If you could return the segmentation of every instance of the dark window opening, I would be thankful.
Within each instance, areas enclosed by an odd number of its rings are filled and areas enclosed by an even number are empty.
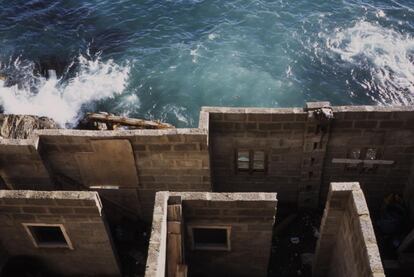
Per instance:
[[[62,230],[61,226],[33,225],[25,225],[32,238],[34,242],[37,247],[64,247],[71,248]]]
[[[193,246],[194,250],[229,250],[229,230],[227,227],[223,228],[211,228],[194,227],[192,228]]]

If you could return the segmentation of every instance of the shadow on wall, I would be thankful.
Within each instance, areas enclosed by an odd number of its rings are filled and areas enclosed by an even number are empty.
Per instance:
[[[6,263],[1,272],[1,277],[48,277],[56,276],[48,271],[46,266],[42,262],[41,260],[35,257],[29,256],[16,256],[10,258]]]

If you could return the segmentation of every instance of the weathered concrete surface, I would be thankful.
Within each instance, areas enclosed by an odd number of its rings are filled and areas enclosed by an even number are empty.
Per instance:
[[[7,187],[13,189],[52,190],[54,187],[50,175],[40,154],[41,150],[39,148],[39,138],[32,138],[30,139],[21,140],[13,139],[0,139],[0,175]]]
[[[313,265],[313,276],[318,277],[328,276],[337,277],[378,277],[385,276],[369,212],[364,195],[358,183],[332,183],[330,188],[322,222]]]
[[[166,228],[167,204],[169,200],[173,202],[182,204],[185,228],[185,261],[189,269],[189,275],[198,276],[266,276],[271,248],[272,234],[277,202],[275,193],[220,193],[198,192],[158,192],[155,202],[152,231],[148,255],[146,276],[164,276],[166,255],[165,249],[167,232]],[[189,226],[212,226],[230,227],[230,251],[216,250],[192,250],[191,240],[189,232]]]
[[[52,173],[62,174],[69,176],[77,182],[85,185],[94,183],[95,184],[116,185],[121,188],[130,189],[135,188],[139,197],[141,213],[144,218],[150,220],[152,216],[153,206],[156,192],[161,190],[178,191],[211,191],[209,155],[206,129],[169,129],[165,130],[104,131],[106,132],[70,130],[61,130],[57,131],[47,130],[38,131],[43,149],[43,158],[50,164]],[[97,148],[95,145],[105,143],[106,147]],[[132,176],[137,174],[137,180]],[[117,158],[113,163],[112,158]],[[101,179],[101,174],[106,177]],[[130,196],[135,199],[135,195]]]
[[[146,264],[146,268],[145,277],[165,277],[166,267],[166,258],[167,230],[167,209],[169,194],[169,192],[166,192],[157,192],[156,195],[152,219],[151,235],[149,243],[147,260]]]
[[[275,193],[198,193],[185,192],[181,194],[172,193],[171,196],[180,195],[183,207],[184,222],[186,226],[186,257],[190,275],[199,276],[207,275],[216,276],[267,276],[267,271],[271,248],[273,227],[275,220],[277,202]],[[230,227],[230,251],[192,250],[188,226],[221,226]]]
[[[410,173],[414,164],[414,107],[397,107],[348,106],[344,107],[333,107],[335,118],[331,128],[331,133],[327,148],[323,173],[323,182],[321,190],[322,202],[326,197],[330,182],[349,182],[357,180],[365,194],[366,200],[370,208],[375,210],[380,208],[385,196],[391,193],[398,193],[402,194],[409,180]],[[350,158],[351,152],[355,149],[361,150],[360,158],[366,159],[367,149],[377,149],[377,160],[393,161],[393,164],[380,164],[372,166],[366,163],[361,163],[355,168],[349,168],[344,164],[336,164],[331,161],[335,158]]]
[[[304,108],[267,109],[263,108],[223,108],[205,107],[200,113],[199,128],[193,129],[114,131],[47,130],[35,130],[32,138],[25,140],[0,140],[0,174],[9,188],[53,190],[57,184],[60,189],[74,190],[73,186],[58,183],[55,177],[60,174],[69,177],[82,186],[118,186],[122,192],[114,198],[126,198],[130,192],[131,196],[126,202],[131,203],[139,198],[139,205],[127,206],[150,221],[156,191],[165,190],[172,191],[277,192],[281,203],[295,204],[301,207],[324,205],[330,182],[358,180],[367,196],[368,205],[374,209],[378,209],[384,196],[392,192],[401,194],[407,186],[413,166],[414,154],[414,107],[379,107],[367,106],[345,107],[331,107],[325,102],[311,102]],[[237,149],[258,150],[265,152],[267,172],[235,172],[235,154]],[[331,109],[334,119],[326,122],[314,114],[319,109]],[[350,156],[355,149],[361,152],[355,167],[333,161],[352,160]],[[366,156],[369,149],[375,149],[378,155],[375,159],[370,161]]]
[[[281,203],[297,203],[301,179],[304,138],[304,130],[307,119],[307,112],[299,108],[268,109],[254,108],[203,108],[203,111],[210,113],[210,139],[212,176],[215,190],[226,192],[247,192],[252,191],[277,192]],[[267,156],[268,169],[267,173],[257,172],[252,174],[236,172],[235,159],[235,153],[237,149],[264,150]]]
[[[8,190],[0,190],[0,246],[7,252],[10,257],[18,255],[27,255],[39,258],[51,271],[60,276],[121,276],[108,229],[102,213],[102,208],[98,194],[94,192],[75,192],[71,191],[59,192]],[[36,248],[22,224],[62,224],[73,246],[73,249],[63,248]]]
[[[401,194],[408,182],[414,159],[414,107],[345,106],[331,107],[334,119],[327,123],[325,134],[323,121],[319,123],[309,116],[309,108],[327,107],[328,102],[309,103],[306,108],[284,108],[278,109],[256,108],[228,108],[204,107],[202,111],[210,114],[210,131],[209,135],[213,184],[215,191],[258,191],[277,192],[280,203],[298,204],[300,206],[313,206],[325,203],[330,182],[349,181],[358,180],[367,196],[368,205],[375,209],[380,207],[383,197],[392,192]],[[268,170],[266,174],[256,172],[252,174],[236,172],[235,153],[237,149],[264,150],[267,156]],[[352,151],[356,149],[360,150],[362,160],[366,160],[366,152],[373,148],[377,150],[377,159],[394,163],[370,164],[368,162],[360,163],[353,169],[342,163],[332,163],[333,159],[349,159]]]

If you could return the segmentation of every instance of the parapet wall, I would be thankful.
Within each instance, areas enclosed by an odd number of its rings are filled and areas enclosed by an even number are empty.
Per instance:
[[[38,151],[39,138],[32,138],[30,139],[25,139],[21,140],[15,139],[0,139],[0,174],[7,187],[12,188],[17,184],[19,189],[49,190],[53,188],[53,183]]]
[[[25,256],[36,258],[52,275],[65,276],[120,276],[120,272],[110,236],[102,210],[102,206],[98,194],[94,192],[76,192],[72,191],[58,192],[15,190],[0,190],[0,246],[10,257]],[[61,245],[63,241],[48,231],[47,239],[41,234],[36,237],[36,233],[30,230],[30,226],[53,228],[59,228],[61,235],[65,237],[65,243]],[[41,245],[42,239],[48,240]]]
[[[366,277],[370,276],[375,277],[385,276],[369,212],[364,195],[358,183],[332,183],[329,192],[321,225],[319,238],[317,244],[313,267],[313,276],[318,277],[330,276],[341,277],[355,276]]]
[[[196,129],[148,130],[124,131],[92,131],[70,130],[36,130],[31,139],[23,140],[0,140],[0,173],[9,188],[14,189],[73,190],[99,190],[104,197],[147,219],[151,219],[155,193],[161,190],[178,191],[211,191],[210,171],[208,145],[208,117],[204,122],[202,116],[200,128]]]
[[[155,276],[165,276],[167,264],[171,260],[168,239],[172,231],[167,221],[171,214],[166,205],[174,204],[182,206],[182,232],[184,253],[184,261],[188,269],[189,276],[267,276],[267,271],[271,248],[273,225],[275,221],[276,207],[277,202],[275,193],[220,193],[198,192],[158,192],[155,203],[152,230],[148,253],[146,277]],[[195,239],[192,233],[192,228],[219,228],[227,230],[228,240],[226,249],[199,249],[195,247]]]
[[[213,185],[215,191],[262,191],[278,193],[280,204],[289,203],[303,207],[321,205],[325,202],[330,182],[337,181],[360,181],[362,190],[366,192],[368,205],[375,209],[379,209],[384,196],[392,192],[401,194],[407,186],[414,158],[414,107],[345,106],[331,107],[329,102],[310,102],[303,108],[264,109],[260,108],[227,108],[207,107],[202,110],[210,114],[210,144]],[[238,172],[236,166],[236,153],[239,149],[250,151],[265,151],[267,168],[266,172]],[[319,115],[326,112],[331,118]]]
[[[316,207],[325,203],[330,182],[345,182],[358,180],[367,196],[369,208],[378,209],[387,194],[413,190],[410,180],[414,163],[414,107],[345,106],[332,108],[328,102],[310,102],[303,108],[228,108],[206,107],[201,110],[199,128],[189,129],[114,131],[45,130],[38,130],[27,140],[0,140],[0,175],[10,189],[77,190],[99,190],[102,197],[123,206],[130,211],[146,219],[151,219],[155,193],[162,190],[175,191],[260,192],[278,192],[280,204],[291,204],[300,207]],[[239,150],[264,153],[264,170],[237,171],[237,156]]]
[[[321,191],[321,196],[326,196],[328,191],[330,182],[348,182],[358,180],[365,194],[367,202],[370,208],[378,209],[381,205],[384,197],[391,193],[403,193],[404,189],[409,183],[409,178],[414,162],[414,107],[383,107],[361,106],[347,107],[332,107],[336,118],[332,123],[330,138],[328,142],[323,173],[323,183]],[[370,161],[367,153],[368,149],[375,149],[377,153],[375,158]],[[356,166],[350,168],[349,160],[340,160],[341,158],[357,160]],[[360,151],[359,158],[353,158],[351,153],[356,150]]]
[[[303,109],[297,108],[271,109],[251,108],[203,108],[203,111],[210,113],[210,137],[213,184],[216,191],[231,192],[247,192],[252,191],[277,192],[282,203],[296,203],[298,199],[298,194],[300,190],[304,147],[304,131],[306,126],[307,114]],[[236,153],[237,149],[248,150],[264,150],[266,154],[267,166],[267,173],[255,172],[251,173],[245,172],[236,172]]]

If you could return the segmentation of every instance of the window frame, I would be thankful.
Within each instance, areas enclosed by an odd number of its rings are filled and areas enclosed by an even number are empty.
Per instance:
[[[22,223],[22,224],[28,235],[33,244],[36,248],[61,248],[73,250],[73,245],[67,233],[65,226],[62,224],[57,224],[37,223]],[[45,243],[39,242],[34,233],[32,233],[31,227],[59,227],[63,237],[66,243]]]
[[[265,149],[253,149],[239,148],[234,150],[234,164],[235,172],[237,173],[241,173],[246,172],[250,174],[257,173],[266,173],[268,168],[267,155],[267,153]],[[239,168],[239,160],[238,160],[240,151],[241,152],[248,152],[249,154],[249,169]],[[255,162],[254,157],[255,159],[255,152],[263,152],[263,169],[256,169],[254,168]]]
[[[189,224],[187,227],[189,238],[189,240],[191,244],[191,250],[196,251],[194,250],[219,251],[231,251],[231,226],[215,225],[206,225]],[[226,245],[221,246],[219,245],[197,245],[197,244],[194,239],[194,232],[193,234],[194,229],[222,229],[226,230]]]
[[[378,169],[378,164],[372,164],[366,161],[371,161],[380,160],[382,156],[383,151],[383,147],[371,146],[369,147],[363,147],[357,148],[357,147],[349,149],[347,155],[348,159],[357,161],[359,161],[353,164],[346,164],[345,167],[345,171],[353,172],[357,172],[361,174],[366,173],[376,173]],[[375,155],[374,159],[368,159],[367,154],[372,151],[374,151]],[[352,157],[351,153],[356,150],[358,150],[359,154],[360,155],[356,158],[357,157]]]

